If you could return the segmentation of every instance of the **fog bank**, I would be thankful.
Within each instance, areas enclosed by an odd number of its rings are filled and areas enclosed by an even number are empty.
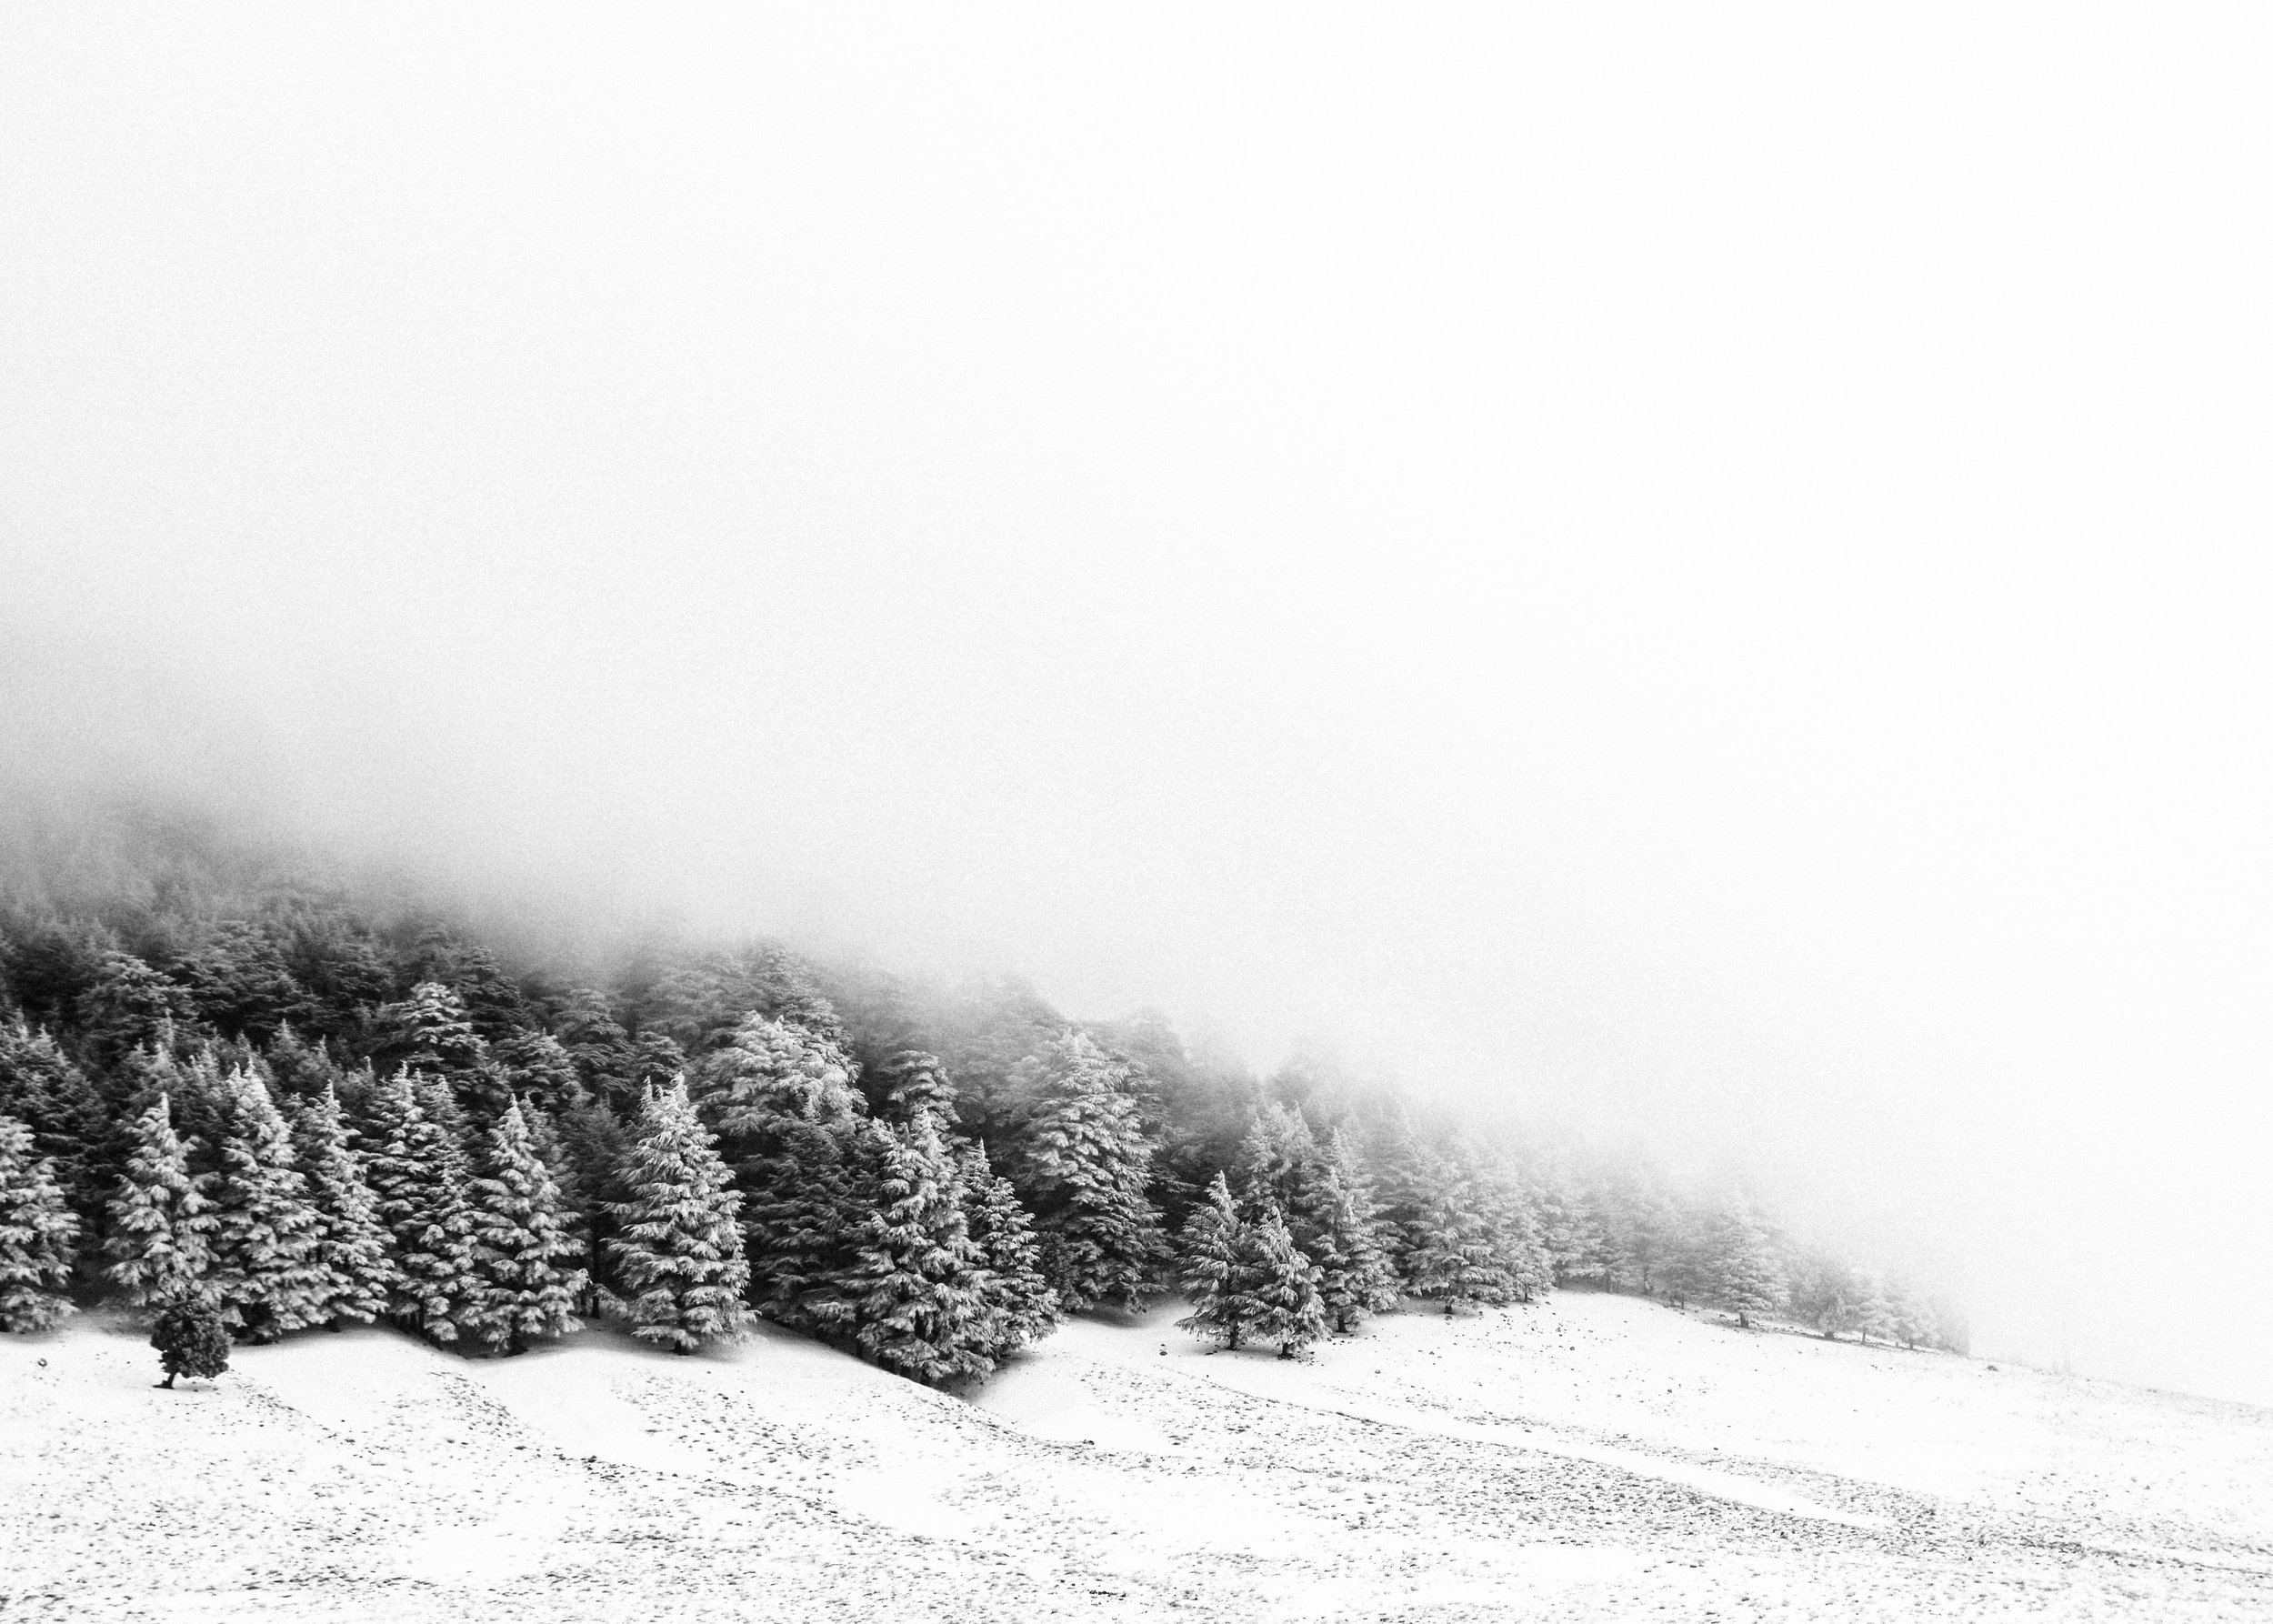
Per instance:
[[[0,740],[20,781],[155,782],[358,852],[932,968],[1011,967],[1082,1014],[1157,1004],[1269,1062],[1306,1033],[1391,1064],[1417,1088],[1562,1115],[1751,1172],[1863,1231],[1938,1250],[1966,1274],[1978,1348],[2268,1402],[2268,328],[2264,25],[2204,14],[1916,11],[1875,29],[1805,11],[1147,12],[1118,25],[1056,13],[494,15],[389,9],[11,13],[0,25]]]

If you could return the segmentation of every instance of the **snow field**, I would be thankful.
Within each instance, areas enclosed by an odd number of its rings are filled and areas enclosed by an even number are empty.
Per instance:
[[[464,1362],[383,1330],[311,1335],[238,1352],[220,1382],[165,1393],[138,1326],[105,1313],[0,1348],[0,1619],[1215,1619],[2273,1618],[2273,1413],[1921,1354],[1737,1330],[1637,1299],[1568,1292],[1537,1307],[1448,1321],[1431,1312],[1387,1316],[1305,1363],[1204,1351],[1158,1310],[1135,1322],[1075,1321],[966,1401],[920,1388],[780,1332],[692,1358],[657,1355],[605,1330],[512,1359]]]

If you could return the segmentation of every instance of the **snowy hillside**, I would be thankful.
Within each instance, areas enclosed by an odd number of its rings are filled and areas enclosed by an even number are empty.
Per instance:
[[[1304,1365],[1200,1350],[1159,1310],[1135,1325],[1077,1321],[996,1378],[975,1404],[939,1395],[776,1331],[711,1357],[666,1358],[600,1331],[514,1359],[467,1363],[384,1330],[309,1335],[238,1353],[217,1385],[155,1391],[155,1359],[125,1321],[103,1316],[0,1346],[0,1619],[1296,1619],[2273,1617],[2273,1413],[1968,1361],[1737,1330],[1629,1298],[1564,1293],[1542,1306],[1447,1322],[1429,1312],[1387,1316]]]

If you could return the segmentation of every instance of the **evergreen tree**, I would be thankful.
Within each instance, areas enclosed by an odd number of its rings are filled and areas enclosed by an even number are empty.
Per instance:
[[[1041,1085],[1016,1179],[1036,1210],[1046,1274],[1066,1308],[1077,1311],[1111,1298],[1138,1309],[1167,1250],[1147,1190],[1152,1153],[1125,1086],[1126,1068],[1109,1061],[1087,1037],[1069,1030],[1036,1060]]]
[[[289,1022],[282,1024],[262,1053],[279,1096],[300,1100],[314,1100],[328,1091],[338,1092],[345,1083],[346,1076],[324,1042],[307,1043]]]
[[[1260,1107],[1241,1148],[1242,1197],[1252,1217],[1258,1217],[1264,1206],[1275,1206],[1281,1211],[1298,1246],[1315,1257],[1321,1230],[1331,1221],[1326,1158],[1300,1109],[1266,1100]]]
[[[1506,1285],[1485,1300],[1529,1303],[1553,1288],[1554,1280],[1551,1262],[1536,1214],[1536,1202],[1512,1168],[1504,1163],[1487,1163],[1470,1173],[1478,1212],[1495,1264]]]
[[[1546,1167],[1539,1180],[1537,1224],[1556,1284],[1572,1278],[1597,1277],[1603,1275],[1605,1244],[1587,1193],[1568,1157],[1557,1157]]]
[[[556,1035],[588,1091],[619,1108],[636,1104],[638,1097],[637,1054],[629,1035],[613,1016],[606,995],[593,988],[577,988],[567,994],[556,1024]]]
[[[66,1202],[48,1160],[35,1157],[31,1129],[15,1118],[0,1117],[0,1331],[25,1333],[47,1328],[75,1309],[64,1293],[69,1282],[78,1221]]]
[[[849,1062],[835,1041],[794,1024],[753,1013],[698,1068],[693,1094],[702,1118],[716,1130],[739,1192],[753,1303],[766,1317],[794,1328],[847,1335],[855,1313],[847,1295],[867,1223],[876,1206],[874,1179],[885,1156],[878,1125],[864,1116],[861,1098],[852,1086]]]
[[[1472,1187],[1448,1158],[1436,1157],[1430,1189],[1405,1261],[1407,1289],[1415,1296],[1442,1302],[1447,1318],[1459,1304],[1506,1300],[1513,1287],[1497,1259],[1476,1205]]]
[[[379,1082],[370,1100],[371,1146],[365,1171],[382,1220],[392,1237],[396,1275],[387,1311],[397,1323],[439,1344],[455,1343],[476,1290],[466,1157],[457,1139],[430,1115],[429,1107],[447,1099],[446,1087],[399,1069]]]
[[[488,1058],[488,1046],[476,1031],[462,998],[453,988],[431,979],[416,984],[405,999],[381,1007],[375,1018],[381,1039],[376,1057],[383,1066],[404,1068],[449,1080],[456,1088],[466,1088]]]
[[[493,1058],[503,1074],[510,1098],[517,1098],[526,1108],[535,1108],[555,1116],[581,1103],[586,1092],[576,1067],[563,1045],[553,1035],[536,1031],[520,1031],[507,1037],[494,1046]]]
[[[81,1045],[94,1064],[105,1068],[138,1047],[169,1048],[202,1035],[189,991],[135,956],[107,950],[100,955],[92,982],[76,997],[75,1007]]]
[[[959,1187],[971,1238],[979,1248],[984,1268],[983,1282],[989,1316],[986,1354],[997,1364],[1013,1352],[1050,1334],[1061,1318],[1056,1297],[1041,1272],[1039,1248],[1030,1218],[1009,1180],[992,1172],[983,1148],[966,1142],[958,1147]]]
[[[364,1158],[354,1148],[337,1094],[327,1085],[319,1095],[302,1103],[292,1122],[295,1148],[318,1221],[315,1262],[324,1274],[324,1288],[311,1320],[338,1330],[344,1319],[370,1324],[386,1313],[399,1278],[391,1255],[392,1239],[364,1170]]]
[[[174,966],[174,977],[187,989],[200,1018],[224,1035],[265,1041],[294,1018],[305,1019],[313,1010],[306,994],[291,973],[277,942],[257,925],[238,918],[218,924],[205,944]]]
[[[1786,1293],[1784,1274],[1767,1228],[1749,1203],[1739,1198],[1727,1202],[1715,1217],[1706,1243],[1703,1273],[1709,1291],[1737,1314],[1739,1327],[1749,1327],[1752,1316],[1773,1312],[1783,1306]]]
[[[477,1284],[467,1313],[467,1328],[473,1336],[512,1355],[523,1352],[531,1339],[554,1337],[581,1328],[571,1309],[585,1283],[582,1272],[563,1265],[579,1248],[554,1176],[537,1152],[518,1103],[508,1107],[486,1135],[486,1174],[473,1182],[474,1258]]]
[[[230,1342],[227,1327],[215,1305],[201,1292],[170,1302],[158,1315],[149,1344],[159,1351],[165,1378],[157,1386],[171,1389],[179,1375],[209,1380],[226,1371]]]
[[[1337,1128],[1330,1141],[1319,1185],[1326,1212],[1312,1252],[1320,1268],[1319,1292],[1334,1330],[1344,1335],[1352,1331],[1369,1315],[1395,1308],[1400,1297],[1397,1274],[1383,1242],[1377,1202],[1355,1143],[1346,1132]]]
[[[211,1241],[215,1224],[205,1196],[191,1175],[186,1149],[173,1129],[170,1098],[162,1094],[135,1125],[133,1152],[109,1207],[109,1231],[105,1248],[111,1260],[106,1273],[136,1306],[166,1306],[201,1290],[211,1266]]]
[[[881,1088],[882,1115],[896,1123],[910,1123],[920,1111],[931,1114],[943,1131],[957,1120],[955,1105],[956,1089],[936,1055],[912,1049],[891,1054],[876,1068],[876,1082]]]
[[[854,1338],[862,1354],[886,1368],[934,1387],[985,1374],[994,1367],[990,1350],[997,1338],[982,1248],[972,1239],[959,1193],[956,1166],[942,1140],[933,1110],[918,1106],[903,1128],[877,1130],[881,1161],[875,1182],[876,1204],[865,1227],[846,1292],[855,1309]]]
[[[742,1300],[750,1280],[736,1218],[740,1201],[711,1134],[695,1112],[683,1084],[649,1097],[623,1172],[628,1196],[615,1208],[620,1231],[609,1247],[628,1295],[636,1336],[685,1355],[710,1340],[739,1336],[747,1319]]]
[[[305,1180],[297,1169],[289,1131],[261,1079],[241,1069],[225,1078],[229,1104],[218,1146],[218,1169],[210,1188],[213,1227],[211,1283],[225,1324],[245,1328],[253,1342],[272,1340],[278,1335],[322,1318],[331,1281],[319,1259],[320,1221],[307,1198]]]
[[[81,1237],[92,1241],[101,1218],[106,1174],[116,1164],[109,1153],[112,1132],[103,1099],[87,1077],[48,1034],[30,1032],[19,1025],[0,1022],[0,1115],[15,1118],[32,1130],[35,1155],[52,1163],[52,1172],[81,1221]]]
[[[1875,1272],[1859,1268],[1853,1271],[1853,1328],[1862,1340],[1892,1341],[1897,1327],[1896,1317],[1883,1281]]]
[[[1281,1358],[1293,1358],[1326,1334],[1325,1310],[1318,1288],[1319,1271],[1298,1250],[1282,1215],[1271,1206],[1248,1228],[1242,1250],[1250,1333],[1259,1340],[1278,1342]]]
[[[1253,1308],[1248,1294],[1252,1282],[1245,1266],[1248,1227],[1240,1216],[1225,1175],[1219,1170],[1208,1189],[1207,1200],[1189,1214],[1180,1238],[1177,1259],[1181,1284],[1194,1312],[1177,1321],[1178,1328],[1237,1351],[1247,1331]]]

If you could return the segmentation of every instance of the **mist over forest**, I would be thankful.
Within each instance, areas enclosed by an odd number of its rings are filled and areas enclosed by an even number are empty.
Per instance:
[[[37,942],[65,978],[11,999],[95,1089],[119,1075],[79,1005],[111,952],[180,990],[174,1063],[255,1075],[273,1037],[199,1005],[195,967],[235,943],[292,973],[311,896],[377,955],[376,981],[323,1018],[342,1076],[401,1058],[369,1024],[463,953],[489,952],[521,1001],[484,1044],[553,1038],[580,988],[632,1042],[666,1022],[644,976],[770,941],[807,968],[866,1078],[889,984],[957,1088],[992,1086],[959,1035],[971,987],[1007,987],[1146,1075],[1126,1024],[1158,1010],[1212,1105],[1145,1127],[1187,1185],[1314,1069],[1355,1097],[1384,1086],[1543,1200],[1557,1168],[1654,1167],[1684,1202],[1749,1192],[1799,1253],[1929,1281],[1979,1354],[2264,1402],[2273,1307],[2254,1287],[2273,1237],[2260,1161],[2273,1129],[2273,917],[2262,457],[2272,364],[2255,44],[2143,23],[1931,17],[1834,39],[1799,19],[1230,18],[979,25],[912,15],[873,38],[814,19],[695,15],[651,29],[572,8],[536,31],[409,7],[345,18],[255,9],[212,20],[17,13],[0,56],[0,762],[13,955]],[[150,888],[177,864],[201,875],[178,909]]]

